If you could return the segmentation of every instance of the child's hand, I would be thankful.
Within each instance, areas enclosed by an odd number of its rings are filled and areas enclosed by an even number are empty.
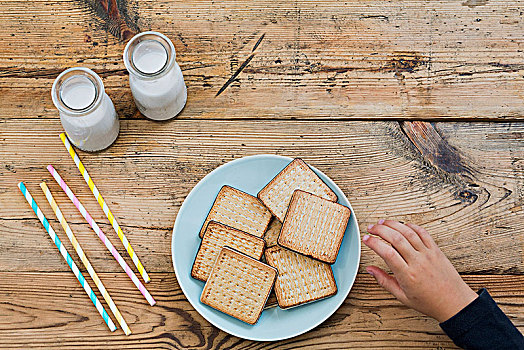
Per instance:
[[[379,220],[378,224],[368,226],[368,232],[379,237],[365,235],[363,239],[364,243],[381,257],[393,272],[394,276],[389,275],[379,267],[371,266],[366,267],[367,272],[374,276],[379,284],[404,304],[441,322],[449,319],[474,300],[478,296],[461,278],[451,263],[441,251],[426,230],[414,224],[404,224],[390,220]]]

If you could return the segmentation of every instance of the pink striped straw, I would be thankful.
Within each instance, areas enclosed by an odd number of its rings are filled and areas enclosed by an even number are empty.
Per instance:
[[[125,261],[94,220],[57,172],[51,165],[48,165],[47,169],[59,185],[76,207],[107,248],[139,290],[152,307],[156,302]]]

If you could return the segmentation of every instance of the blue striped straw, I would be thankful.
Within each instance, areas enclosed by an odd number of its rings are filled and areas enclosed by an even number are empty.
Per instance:
[[[23,182],[19,182],[18,186],[20,190],[33,210],[55,244],[61,254],[64,258],[91,300],[107,325],[112,332],[116,330],[116,326],[110,318],[94,292],[90,287],[67,251],[46,218],[29,192]]]

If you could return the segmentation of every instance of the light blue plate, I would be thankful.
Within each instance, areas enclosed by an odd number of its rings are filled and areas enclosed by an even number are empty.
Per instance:
[[[337,195],[341,204],[348,206],[351,210],[351,215],[339,253],[337,260],[332,267],[339,292],[333,297],[283,311],[277,307],[263,312],[257,324],[249,325],[201,303],[200,298],[204,283],[194,279],[190,275],[193,262],[200,244],[199,231],[222,185],[229,185],[256,196],[258,192],[293,159],[274,155],[256,155],[235,160],[219,167],[203,178],[188,195],[180,209],[174,225],[172,244],[172,259],[178,282],[187,298],[193,306],[204,318],[217,327],[235,336],[247,339],[261,341],[276,341],[296,336],[306,332],[319,325],[334,313],[345,300],[355,280],[360,258],[360,240],[357,222],[352,208],[344,194],[337,185],[319,170],[312,168],[320,177]]]

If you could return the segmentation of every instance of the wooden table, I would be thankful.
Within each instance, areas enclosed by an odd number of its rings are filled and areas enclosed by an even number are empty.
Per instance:
[[[41,1],[7,0],[0,4],[0,348],[40,347],[89,349],[158,348],[299,348],[455,348],[435,321],[403,306],[365,274],[364,267],[371,263],[384,265],[369,249],[363,248],[360,271],[349,297],[335,314],[314,331],[279,343],[256,343],[235,338],[210,325],[188,303],[175,280],[170,253],[172,225],[185,196],[207,172],[235,158],[262,153],[301,157],[327,174],[342,188],[354,207],[362,233],[368,224],[385,217],[424,224],[472,288],[486,287],[515,324],[524,331],[524,74],[523,1],[490,0],[432,1],[329,0],[291,1],[145,1],[85,0]],[[159,303],[150,308],[45,170],[46,164],[54,164],[124,256],[124,250],[60,142],[61,124],[50,97],[51,83],[62,70],[72,66],[88,66],[100,74],[121,118],[120,138],[108,150],[95,154],[79,153],[153,279],[148,287]],[[188,105],[178,118],[165,122],[151,122],[140,115],[133,103],[122,58],[125,42],[136,32],[148,29],[159,30],[173,39],[188,88]],[[16,182],[24,180],[49,218],[54,217],[37,185],[47,179],[71,226],[134,333],[127,338],[121,330],[110,333],[17,189]],[[56,220],[50,220],[61,238],[66,239]]]

